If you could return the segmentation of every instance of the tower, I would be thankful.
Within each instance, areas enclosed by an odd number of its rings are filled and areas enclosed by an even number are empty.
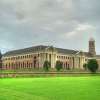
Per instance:
[[[89,54],[90,52],[91,56],[95,56],[96,55],[95,46],[95,40],[92,38],[90,38],[89,43]]]

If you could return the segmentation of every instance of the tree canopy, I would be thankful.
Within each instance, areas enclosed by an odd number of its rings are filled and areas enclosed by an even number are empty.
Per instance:
[[[45,61],[43,67],[45,71],[48,71],[51,66],[50,62],[49,61]]]
[[[90,59],[88,62],[87,66],[90,71],[94,73],[97,71],[99,66],[97,60],[95,59]]]
[[[56,71],[60,71],[62,69],[62,65],[63,66],[61,61],[57,61],[56,64],[55,68],[58,70]]]

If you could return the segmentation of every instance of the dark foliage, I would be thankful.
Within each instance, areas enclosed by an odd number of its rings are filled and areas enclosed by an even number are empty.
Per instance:
[[[60,71],[62,69],[63,65],[61,61],[57,61],[56,64],[55,69],[56,67],[57,71]]]
[[[49,71],[49,69],[51,66],[51,65],[49,61],[45,61],[43,67],[45,71]]]
[[[97,71],[99,66],[97,61],[95,60],[97,59],[91,59],[88,61],[88,65],[87,66],[90,71],[94,73]]]

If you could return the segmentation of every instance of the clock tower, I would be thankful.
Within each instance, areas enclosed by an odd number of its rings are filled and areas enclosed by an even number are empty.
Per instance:
[[[92,38],[90,38],[89,43],[89,54],[90,52],[91,56],[95,56],[96,55],[95,46],[95,40]]]

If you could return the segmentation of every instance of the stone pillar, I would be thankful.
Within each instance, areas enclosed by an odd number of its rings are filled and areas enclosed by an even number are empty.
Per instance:
[[[47,59],[49,62],[49,54],[47,52]]]
[[[75,69],[78,69],[79,67],[79,57],[75,57],[75,62],[74,66],[75,64]]]
[[[37,67],[41,68],[41,55],[39,53],[38,60],[39,66]]]
[[[43,68],[44,60],[44,58],[43,53],[40,53],[40,60],[39,64],[40,68]]]
[[[56,54],[52,53],[51,56],[51,68],[55,68],[56,58]]]
[[[80,69],[83,69],[83,64],[85,63],[84,58],[82,55],[80,58]]]
[[[76,68],[75,67],[75,57],[72,57],[72,69]]]

